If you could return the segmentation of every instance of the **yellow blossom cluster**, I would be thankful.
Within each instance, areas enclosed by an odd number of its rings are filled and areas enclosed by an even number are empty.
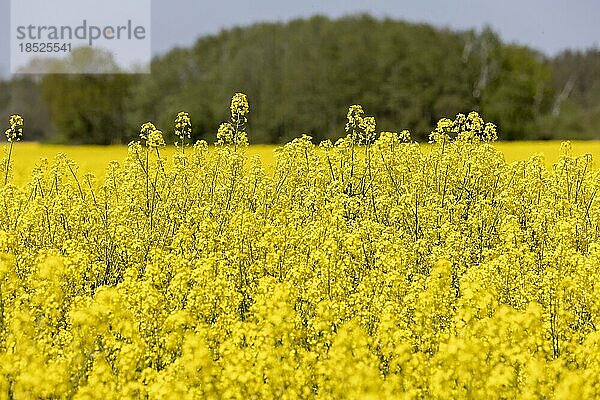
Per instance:
[[[247,134],[244,128],[247,121],[247,116],[249,112],[249,107],[246,95],[242,93],[236,93],[233,97],[230,105],[231,117],[230,121],[225,122],[220,125],[217,132],[217,140],[216,145],[221,146],[233,146],[235,151],[239,147],[246,147],[248,144]]]
[[[187,112],[180,112],[177,116],[175,122],[175,130],[176,136],[180,138],[183,142],[186,138],[191,139],[192,127],[191,119]]]
[[[23,126],[24,122],[22,117],[19,115],[12,115],[9,120],[10,128],[5,131],[5,135],[7,138],[8,142],[18,141],[21,139],[23,132]]]
[[[356,105],[349,110],[346,138],[315,144],[306,134],[277,149],[272,170],[245,154],[248,99],[237,93],[231,105],[232,119],[219,129],[218,152],[201,141],[167,160],[159,151],[163,137],[152,123],[142,126],[141,142],[131,142],[126,160],[108,164],[104,180],[78,173],[77,166],[63,155],[37,162],[27,186],[14,186],[8,178],[0,190],[0,399],[187,399],[491,399],[592,399],[600,397],[600,250],[600,173],[593,168],[591,156],[573,157],[566,142],[559,161],[549,170],[539,156],[509,164],[495,147],[496,129],[475,113],[439,121],[426,152],[406,131],[375,134],[375,122]],[[179,115],[176,128],[185,138],[192,123],[188,115]]]

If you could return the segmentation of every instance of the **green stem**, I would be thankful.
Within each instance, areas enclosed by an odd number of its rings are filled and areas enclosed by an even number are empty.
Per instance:
[[[11,159],[13,143],[11,140],[9,148],[9,152],[7,161],[5,175],[4,181],[4,185],[5,187],[8,181],[8,176],[10,168]]]
[[[146,178],[146,204],[148,213],[150,213],[150,208],[149,189],[149,179],[150,181],[149,174],[149,151],[150,150],[146,149],[146,162],[145,166]]]

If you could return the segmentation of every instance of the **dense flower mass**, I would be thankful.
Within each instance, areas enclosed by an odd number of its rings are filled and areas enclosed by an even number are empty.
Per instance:
[[[202,141],[168,161],[158,150],[158,130],[150,123],[141,128],[147,147],[133,141],[127,159],[109,164],[104,180],[78,173],[77,166],[64,156],[37,162],[27,186],[19,187],[8,182],[0,188],[0,398],[150,398],[328,399],[347,398],[451,398],[592,399],[600,396],[600,334],[597,330],[600,314],[600,203],[597,198],[600,176],[589,156],[573,157],[566,142],[560,160],[549,171],[539,156],[509,164],[495,147],[496,129],[475,113],[441,121],[431,135],[427,152],[405,132],[375,134],[375,122],[356,105],[349,112],[346,138],[316,145],[305,135],[277,149],[272,169],[245,154],[247,99],[238,94],[231,103],[232,118],[219,129],[216,151]],[[176,129],[184,134],[185,120]]]

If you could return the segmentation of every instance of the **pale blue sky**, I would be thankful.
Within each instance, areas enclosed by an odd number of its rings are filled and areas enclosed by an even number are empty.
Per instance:
[[[239,25],[246,25],[259,21],[279,21],[319,14],[335,17],[362,12],[367,12],[378,17],[389,17],[461,29],[480,28],[488,23],[504,40],[529,45],[551,56],[566,48],[583,49],[600,45],[600,25],[597,20],[600,13],[600,0],[573,0],[569,1],[547,0],[425,0],[418,1],[366,0],[319,0],[298,1],[276,0],[213,0],[209,1],[189,0],[152,0],[152,49],[155,54],[164,52],[173,46],[184,46],[192,44],[198,36],[215,33],[224,28]],[[0,72],[8,70],[10,17],[9,8],[10,0],[0,0]]]

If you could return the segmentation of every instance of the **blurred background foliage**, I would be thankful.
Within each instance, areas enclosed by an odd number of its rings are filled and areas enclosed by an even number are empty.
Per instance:
[[[453,31],[425,25],[359,15],[334,20],[324,17],[294,20],[287,23],[263,23],[225,30],[216,35],[199,38],[191,48],[176,48],[154,59],[150,75],[24,75],[0,83],[0,115],[22,114],[26,121],[26,139],[47,142],[77,144],[110,144],[127,143],[136,137],[140,124],[151,119],[169,135],[178,110],[187,110],[193,118],[195,139],[213,140],[217,127],[226,117],[228,101],[235,91],[247,93],[251,106],[250,133],[251,143],[283,143],[303,133],[309,133],[318,140],[342,136],[347,107],[358,102],[378,120],[378,130],[410,129],[416,139],[424,140],[438,119],[475,110],[499,126],[500,140],[563,139],[600,139],[600,50],[566,51],[552,58],[525,46],[503,43],[495,32],[488,28],[478,31]],[[78,62],[78,54],[74,51],[71,62]],[[112,62],[104,56],[94,62]]]

